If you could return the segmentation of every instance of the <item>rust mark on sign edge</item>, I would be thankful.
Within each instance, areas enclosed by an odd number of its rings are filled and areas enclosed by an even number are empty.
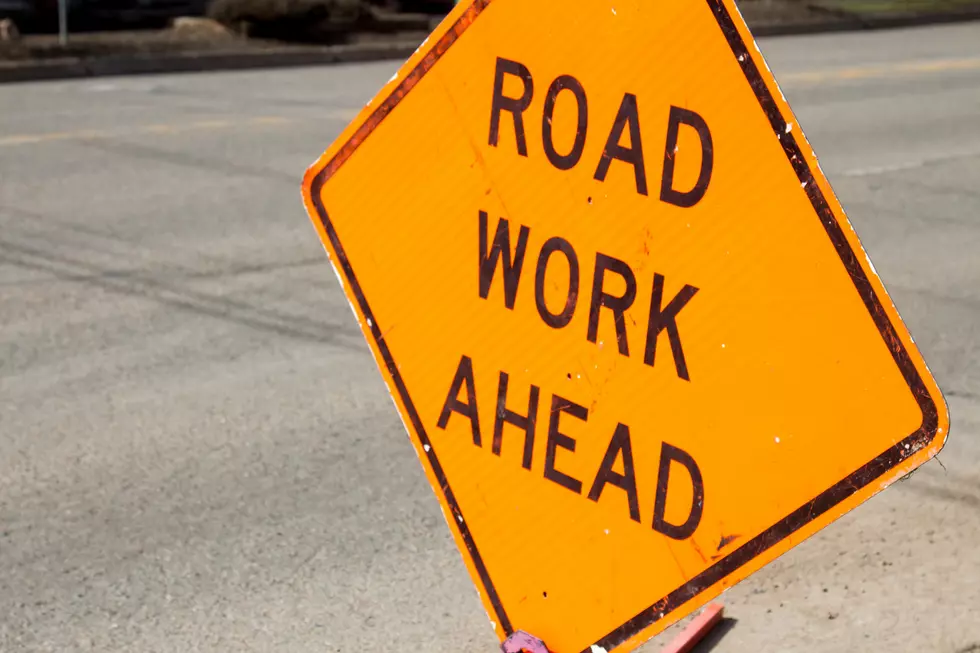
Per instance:
[[[313,182],[311,192],[315,199],[319,194],[318,190],[351,156],[361,144],[377,127],[415,86],[475,20],[478,15],[489,5],[492,0],[474,0],[471,4],[449,29],[424,56],[374,112],[362,123],[351,137],[316,175]]]
[[[716,551],[719,551],[727,545],[739,537],[739,535],[722,535],[718,545]]]

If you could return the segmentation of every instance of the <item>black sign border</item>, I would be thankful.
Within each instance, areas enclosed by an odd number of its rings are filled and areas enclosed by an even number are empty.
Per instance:
[[[723,0],[706,1],[743,72],[812,205],[919,406],[923,419],[918,429],[815,498],[805,504],[598,640],[595,645],[610,651],[678,608],[903,462],[935,439],[938,429],[938,408],[905,346],[891,322],[868,277],[824,195],[778,105],[759,70]],[[474,0],[442,36],[314,177],[310,185],[311,200],[336,255],[335,264],[341,269],[369,328],[451,512],[456,525],[503,631],[509,635],[514,630],[428,436],[377,322],[322,201],[321,188],[465,31],[493,0]]]

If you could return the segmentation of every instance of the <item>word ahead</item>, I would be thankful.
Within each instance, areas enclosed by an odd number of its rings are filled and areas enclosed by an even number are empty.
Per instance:
[[[707,190],[713,168],[713,145],[710,131],[704,119],[694,111],[671,105],[669,112],[660,195],[662,201],[681,207],[691,207],[699,202]],[[589,123],[588,103],[585,89],[579,80],[570,75],[561,75],[553,80],[546,93],[541,123],[543,148],[550,163],[559,170],[569,170],[578,164],[584,151]],[[522,63],[497,57],[489,133],[489,145],[498,147],[502,112],[509,112],[513,120],[516,149],[519,155],[528,157],[524,117],[533,99],[534,81],[529,68]],[[636,190],[641,195],[648,195],[647,181],[637,96],[625,92],[593,175],[596,180],[604,182],[614,159],[633,166]],[[700,172],[694,187],[686,191],[674,189],[675,154],[681,124],[691,126],[698,134],[702,149]],[[568,91],[575,99],[577,111],[577,127],[572,148],[565,154],[560,154],[554,144],[552,123],[557,99],[562,91]],[[519,97],[508,97],[503,94],[507,75],[518,78],[522,84],[522,91]],[[629,146],[624,146],[621,142],[625,131],[629,133]]]
[[[704,484],[700,470],[690,453],[662,441],[652,523],[652,529],[676,540],[687,539],[694,533],[701,519],[704,500]],[[641,522],[630,428],[619,422],[614,429],[586,496],[593,502],[598,502],[606,486],[611,485],[625,491],[630,519]],[[574,454],[577,440],[559,430],[563,414],[586,423],[589,413],[586,407],[556,394],[552,396],[548,413],[549,419],[543,477],[577,494],[582,494],[583,481],[557,469],[556,462],[558,449]],[[497,456],[501,455],[504,424],[509,424],[524,432],[522,468],[531,470],[539,405],[540,387],[530,385],[528,405],[523,415],[508,408],[507,399],[509,375],[500,370],[495,404],[496,408],[491,449]],[[482,447],[482,428],[479,420],[476,385],[471,357],[462,355],[437,423],[439,429],[446,429],[453,412],[469,419],[473,445]],[[692,504],[686,520],[681,524],[669,523],[665,518],[669,477],[672,461],[686,468],[693,486]],[[624,473],[613,470],[619,460]],[[464,389],[465,397],[461,399],[460,394]]]

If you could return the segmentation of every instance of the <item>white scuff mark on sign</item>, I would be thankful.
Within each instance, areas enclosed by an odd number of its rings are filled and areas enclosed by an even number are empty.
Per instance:
[[[590,648],[590,653],[608,653],[607,649],[604,648],[598,645],[592,645]]]
[[[431,451],[431,448],[429,444],[425,444],[424,443],[423,448],[427,453]]]
[[[369,316],[366,320],[368,326],[371,327],[373,326],[373,322],[371,318]]]
[[[419,51],[426,47],[427,44],[430,38],[426,37],[416,50],[414,54],[418,54]]]
[[[878,276],[877,270],[876,269],[873,263],[870,258],[866,254],[866,260],[872,272],[877,276]]]
[[[772,75],[772,71],[760,49],[757,42],[753,41],[753,45],[760,56],[763,65],[771,78]],[[785,103],[785,98],[782,94],[781,89],[779,89],[777,84],[777,89],[780,93],[783,100]]]
[[[794,124],[793,122],[788,122],[785,129],[785,133],[787,133],[787,134],[791,132]]]
[[[781,440],[780,439],[777,435],[774,439],[776,444],[780,443]]]
[[[617,13],[615,9],[616,8],[612,8],[611,10],[613,15],[617,15]]]

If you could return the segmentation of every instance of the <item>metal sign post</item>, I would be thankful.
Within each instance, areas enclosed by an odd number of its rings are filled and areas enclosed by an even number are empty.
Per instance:
[[[59,44],[63,47],[67,45],[68,38],[67,11],[67,4],[68,0],[58,0],[58,12],[59,34]]]

